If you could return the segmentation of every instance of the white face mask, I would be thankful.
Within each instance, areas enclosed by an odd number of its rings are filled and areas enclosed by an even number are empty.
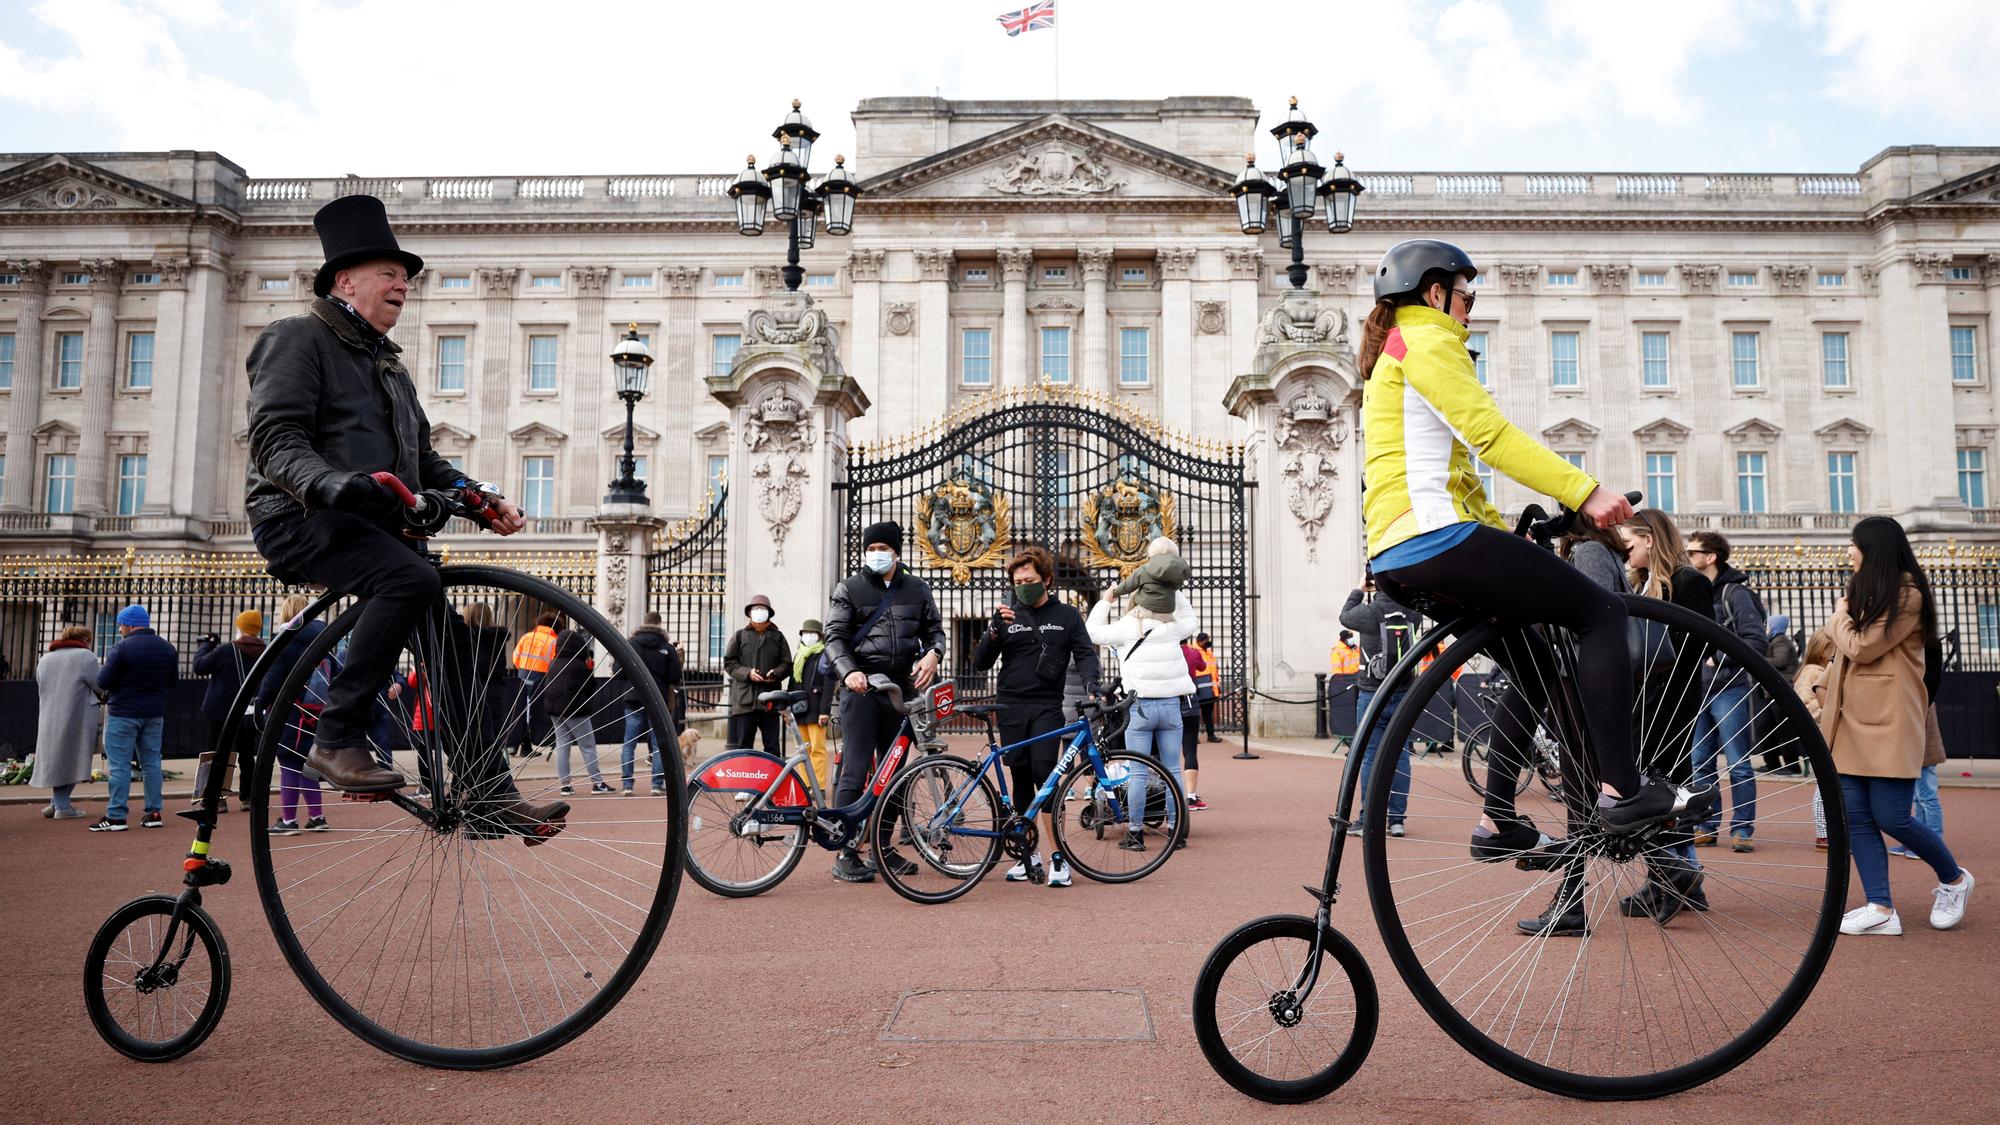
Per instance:
[[[804,646],[811,646],[817,644],[820,639],[819,634],[813,633],[802,633],[799,638]]]
[[[755,608],[750,611],[750,618],[752,622],[760,624],[768,622],[771,616],[770,611],[762,608]]]
[[[867,551],[864,556],[864,561],[869,570],[879,575],[888,573],[895,563],[895,556],[893,552],[885,550]]]

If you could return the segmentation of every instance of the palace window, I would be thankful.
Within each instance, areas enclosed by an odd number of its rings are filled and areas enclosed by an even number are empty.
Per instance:
[[[16,337],[13,333],[0,333],[0,390],[8,390],[12,388],[15,357]]]
[[[1983,448],[1963,447],[1956,450],[1956,465],[1959,497],[1966,507],[1976,509],[1986,507],[1985,452]]]
[[[1128,266],[1121,269],[1121,281],[1128,283],[1145,283],[1148,279],[1148,270],[1141,266]]]
[[[1974,270],[1972,266],[1952,266],[1947,268],[1947,281],[1968,282],[1975,279]]]
[[[1673,453],[1647,453],[1645,457],[1645,495],[1648,506],[1667,512],[1677,511],[1677,455]]]
[[[558,367],[558,337],[551,335],[534,335],[529,337],[529,392],[551,393],[557,391]]]
[[[1838,288],[1845,287],[1847,278],[1846,273],[1841,271],[1822,271],[1817,274],[1817,285],[1822,288]]]
[[[989,328],[963,329],[961,336],[961,384],[971,387],[981,387],[990,386],[992,382],[992,333]]]
[[[1647,389],[1663,389],[1669,387],[1669,334],[1665,332],[1645,332],[1641,334],[1642,386]]]
[[[1973,383],[1978,381],[1977,332],[1973,326],[1954,325],[1950,329],[1950,342],[1952,381],[1956,383]]]
[[[1550,270],[1547,275],[1547,283],[1550,288],[1573,288],[1578,286],[1579,280],[1577,271],[1558,271]]]
[[[129,275],[129,284],[137,286],[151,286],[160,284],[160,275],[155,272],[135,272]]]
[[[1122,386],[1146,385],[1150,380],[1149,330],[1145,328],[1121,328],[1119,334],[1119,381]]]
[[[69,514],[75,511],[76,457],[70,454],[49,455],[46,459],[46,475],[45,512],[53,514]]]
[[[526,517],[534,519],[548,518],[555,511],[555,465],[553,456],[530,456],[523,458],[523,494],[521,506]]]
[[[154,332],[133,332],[127,336],[127,388],[134,390],[150,389],[153,384],[155,337]]]
[[[1042,280],[1047,281],[1066,281],[1069,276],[1069,270],[1067,266],[1045,266],[1042,271]]]
[[[561,279],[559,275],[547,274],[531,275],[528,288],[536,290],[555,290],[561,288]]]
[[[1738,389],[1750,389],[1760,386],[1759,354],[1760,350],[1759,334],[1755,332],[1739,332],[1732,332],[1732,386]]]
[[[1847,389],[1850,385],[1850,377],[1848,355],[1848,334],[1844,332],[1827,332],[1822,334],[1822,367],[1823,387],[1830,389]]]
[[[58,333],[57,338],[57,375],[55,385],[57,389],[75,389],[81,387],[84,346],[84,336],[80,333]]]
[[[470,290],[472,286],[472,279],[470,275],[444,275],[439,278],[439,289],[444,290]]]
[[[1473,354],[1476,379],[1482,387],[1489,386],[1488,333],[1484,331],[1473,331],[1468,334],[1467,345],[1468,351]]]
[[[649,274],[623,274],[620,280],[621,287],[627,289],[650,289],[654,287],[654,278]]]
[[[1762,513],[1767,511],[1766,476],[1766,454],[1761,452],[1746,452],[1737,454],[1736,462],[1738,510],[1745,513]]]
[[[1575,388],[1580,386],[1579,333],[1572,331],[1558,331],[1550,333],[1551,376],[1552,386],[1559,388]]]
[[[963,271],[962,278],[966,283],[985,284],[990,280],[990,271],[988,267],[970,267]]]
[[[804,280],[805,285],[809,287],[830,287],[837,284],[837,275],[832,273],[815,273],[807,274]]]
[[[123,516],[139,515],[145,504],[148,461],[147,454],[121,455],[118,461],[118,473],[117,514]]]
[[[1729,271],[1726,276],[1726,286],[1733,288],[1748,288],[1753,287],[1757,284],[1758,274],[1754,271]]]
[[[259,280],[259,290],[270,292],[285,292],[291,289],[291,278],[266,277]]]
[[[1041,373],[1056,384],[1067,384],[1071,382],[1070,362],[1070,329],[1066,327],[1043,327],[1041,331]]]
[[[1663,271],[1640,271],[1637,277],[1637,288],[1665,288],[1668,283],[1668,274]]]
[[[730,373],[736,356],[741,347],[742,338],[740,334],[716,334],[711,339],[712,356],[711,369],[713,375],[725,376]]]
[[[1827,454],[1828,503],[1830,512],[1850,514],[1857,510],[1856,482],[1856,454],[1851,452],[1841,452]]]
[[[88,272],[66,272],[61,275],[61,285],[88,285],[92,280],[92,275]]]
[[[460,335],[438,337],[438,358],[437,389],[442,392],[461,392],[466,389],[467,359],[467,337]]]

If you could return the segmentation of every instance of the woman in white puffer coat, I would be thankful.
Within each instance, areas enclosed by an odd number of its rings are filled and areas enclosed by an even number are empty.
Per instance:
[[[1136,695],[1125,735],[1126,751],[1157,757],[1171,770],[1178,784],[1182,782],[1182,699],[1196,692],[1180,647],[1181,641],[1200,631],[1197,615],[1184,594],[1176,593],[1172,621],[1160,622],[1127,615],[1114,622],[1109,619],[1110,599],[1100,599],[1087,618],[1086,627],[1092,643],[1111,647],[1117,653],[1122,684]],[[1136,851],[1146,850],[1141,825],[1134,824],[1120,848]],[[1128,807],[1136,806],[1142,797],[1135,790],[1127,796]]]

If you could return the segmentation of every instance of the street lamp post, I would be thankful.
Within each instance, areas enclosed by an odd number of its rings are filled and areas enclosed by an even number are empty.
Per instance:
[[[835,166],[816,186],[812,184],[809,162],[813,144],[820,135],[802,112],[800,100],[794,99],[790,113],[772,134],[781,143],[778,151],[760,172],[753,156],[746,158],[746,167],[727,192],[736,203],[739,233],[750,237],[763,234],[767,216],[785,223],[789,238],[786,264],[781,271],[787,291],[798,292],[804,277],[799,251],[812,248],[822,215],[827,235],[842,236],[851,233],[854,202],[860,191],[852,175],[844,166],[844,156],[837,156]]]
[[[1303,233],[1307,222],[1314,218],[1318,200],[1323,198],[1327,232],[1340,235],[1351,231],[1357,197],[1365,188],[1344,166],[1344,153],[1335,153],[1335,164],[1330,173],[1315,159],[1310,142],[1319,130],[1299,110],[1297,97],[1292,97],[1288,117],[1270,131],[1278,139],[1281,165],[1276,177],[1267,177],[1257,168],[1254,153],[1246,157],[1246,168],[1229,189],[1236,202],[1240,227],[1245,234],[1262,234],[1270,225],[1277,225],[1281,247],[1291,251],[1288,279],[1295,290],[1304,290],[1308,275],[1303,253]]]
[[[618,342],[610,354],[616,373],[617,396],[625,402],[626,416],[623,452],[619,465],[620,475],[610,485],[610,491],[605,497],[605,504],[644,505],[649,503],[645,483],[635,478],[634,435],[634,408],[647,393],[650,370],[655,358],[637,333],[637,325],[628,324],[628,332]]]

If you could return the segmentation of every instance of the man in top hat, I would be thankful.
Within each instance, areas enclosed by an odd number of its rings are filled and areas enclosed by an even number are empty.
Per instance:
[[[477,487],[498,506],[490,527],[504,536],[524,526],[520,511],[489,485],[470,482],[431,446],[428,421],[396,344],[390,338],[423,260],[399,247],[380,199],[360,194],[333,201],[313,217],[326,256],[314,279],[315,301],[304,314],[275,321],[262,332],[249,353],[247,513],[256,545],[278,577],[339,588],[364,600],[344,665],[332,681],[304,771],[345,792],[389,792],[405,784],[401,773],[378,764],[368,739],[374,703],[412,630],[429,613],[449,635],[457,635],[457,619],[444,603],[437,569],[420,555],[421,545],[400,533],[397,497],[369,474],[392,471],[409,489]],[[568,805],[521,801],[502,760],[454,762],[462,776],[477,774],[491,801],[484,813],[523,836],[545,836],[558,827]]]
[[[729,747],[751,749],[760,734],[765,752],[782,757],[780,714],[761,707],[755,700],[759,694],[782,689],[792,670],[792,657],[788,641],[774,623],[774,610],[767,595],[757,594],[744,606],[747,624],[732,637],[724,654],[725,670],[730,682]]]
[[[897,522],[883,521],[864,529],[863,569],[833,587],[826,622],[826,651],[844,687],[837,706],[843,747],[835,803],[844,807],[860,799],[880,755],[891,747],[902,718],[869,684],[870,675],[887,675],[909,696],[928,687],[937,676],[948,637],[928,584],[899,565],[904,533]],[[832,870],[836,878],[849,882],[871,882],[879,866],[865,854],[865,841],[856,841],[838,854]],[[892,852],[881,859],[900,872],[913,862]]]

